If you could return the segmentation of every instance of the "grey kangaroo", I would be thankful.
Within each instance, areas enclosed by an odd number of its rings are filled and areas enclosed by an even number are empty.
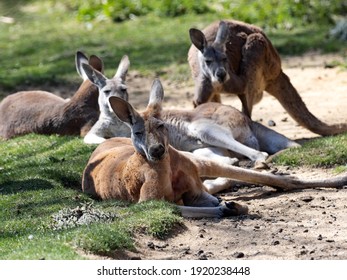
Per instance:
[[[193,102],[195,106],[212,101],[221,103],[221,93],[237,94],[242,104],[242,110],[247,116],[251,117],[253,105],[259,102],[263,96],[264,90],[276,98],[296,122],[313,132],[322,135],[333,135],[347,131],[347,123],[329,125],[316,118],[308,109],[286,74],[282,71],[280,58],[278,53],[262,30],[258,27],[234,20],[224,20],[226,21],[214,22],[201,31],[192,27],[189,31],[192,44],[188,53],[188,60],[195,83],[195,93]]]

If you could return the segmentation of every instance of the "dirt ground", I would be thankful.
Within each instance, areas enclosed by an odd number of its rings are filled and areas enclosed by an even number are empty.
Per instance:
[[[183,225],[178,227],[172,235],[164,241],[139,234],[136,240],[137,252],[114,252],[113,257],[117,259],[172,259],[176,260],[205,259],[260,259],[347,259],[347,189],[323,189],[292,192],[277,192],[271,188],[254,186],[235,189],[218,194],[223,201],[236,201],[249,207],[249,214],[245,216],[220,219],[185,219]],[[313,53],[298,57],[282,58],[284,72],[288,75],[312,113],[327,123],[345,122],[347,118],[347,72],[340,69],[325,67],[331,63],[344,58],[334,55],[320,55]],[[271,128],[295,140],[310,139],[318,136],[297,125],[274,98],[266,94],[261,102],[254,107],[253,119],[267,125],[270,119],[277,124]],[[163,80],[165,96],[165,108],[191,108],[191,101],[194,88],[192,81],[180,84]],[[129,84],[130,100],[136,107],[140,108],[147,103],[148,93],[152,80],[144,78],[134,72],[130,72]],[[290,169],[284,171],[293,175],[314,178],[333,175],[330,170],[300,168],[296,170]],[[236,98],[223,95],[223,102],[240,108],[240,103]]]

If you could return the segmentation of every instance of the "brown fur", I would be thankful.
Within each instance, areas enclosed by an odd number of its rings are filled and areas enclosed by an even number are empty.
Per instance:
[[[65,100],[49,92],[43,91],[24,91],[15,93],[6,97],[0,104],[0,137],[7,139],[17,136],[30,133],[47,134],[74,135],[84,136],[91,128],[97,120],[99,115],[98,98],[98,88],[87,79],[82,82],[79,88],[70,100]],[[94,56],[90,56],[89,63],[102,72],[102,63],[100,59]],[[85,58],[87,64],[88,60]]]
[[[200,182],[197,171],[192,170],[192,162],[181,155],[174,148],[170,147],[168,155],[162,160],[158,162],[151,162],[138,153],[136,153],[130,138],[113,138],[106,141],[97,148],[92,155],[84,172],[83,185],[83,189],[85,192],[104,199],[108,199],[112,198],[134,202],[138,202],[153,199],[162,199],[173,202],[179,202],[184,196],[202,193],[203,185],[194,181]]]
[[[200,52],[194,44],[190,48],[188,54],[188,60],[196,86],[196,90],[194,100],[195,105],[211,101],[221,102],[220,93],[235,94],[239,96],[242,104],[243,112],[250,117],[252,112],[253,105],[257,103],[262,99],[264,90],[278,99],[281,104],[296,122],[313,132],[322,135],[333,135],[347,131],[347,124],[328,125],[316,118],[308,109],[288,77],[282,70],[280,56],[268,38],[260,28],[243,22],[232,20],[225,20],[227,37],[226,42],[222,45],[215,41],[220,22],[215,22],[208,26],[202,31],[205,36],[208,46],[213,48],[226,56],[226,70],[228,74],[228,79],[220,83],[212,83],[210,79],[203,76],[199,62],[198,54]]]

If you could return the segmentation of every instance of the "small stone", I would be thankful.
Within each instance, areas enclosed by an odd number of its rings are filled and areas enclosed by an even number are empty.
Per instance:
[[[317,239],[318,240],[322,240],[323,238],[321,234],[320,233]]]
[[[271,120],[268,121],[268,126],[272,127],[276,126],[276,125],[275,121]]]
[[[275,246],[280,244],[281,243],[277,240],[274,241],[270,244],[273,245]]]
[[[305,202],[311,202],[314,198],[311,196],[304,196],[306,197],[302,197],[301,200]]]
[[[236,258],[243,258],[245,256],[243,252],[235,252],[233,256]]]
[[[155,246],[153,242],[149,242],[147,243],[147,247],[149,247],[149,248],[154,250],[155,248]]]

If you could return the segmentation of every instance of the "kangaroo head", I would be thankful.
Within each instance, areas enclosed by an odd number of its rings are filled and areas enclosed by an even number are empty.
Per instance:
[[[215,40],[211,43],[207,42],[206,38],[203,32],[197,29],[191,28],[189,31],[191,41],[194,46],[199,50],[198,54],[198,58],[201,72],[204,77],[208,79],[214,84],[223,84],[228,78],[228,61],[227,56],[225,52],[225,45],[228,39],[228,29],[227,25],[224,21],[220,21],[218,29]]]
[[[121,60],[118,67],[116,73],[113,78],[109,79],[99,71],[90,65],[83,63],[82,66],[85,74],[90,81],[98,87],[99,91],[99,96],[98,100],[100,111],[101,112],[107,115],[110,115],[111,109],[109,105],[109,97],[114,96],[119,97],[125,100],[128,100],[128,96],[127,87],[125,84],[126,77],[130,63],[128,58],[125,54]]]
[[[168,131],[163,121],[159,119],[162,106],[161,106],[164,94],[163,88],[160,81],[157,79],[154,81],[151,89],[149,102],[145,111],[140,114],[125,100],[117,97],[110,97],[109,100],[111,107],[118,118],[130,127],[131,131],[131,138],[134,146],[137,152],[146,157],[148,161],[155,162],[163,159],[168,153]]]

